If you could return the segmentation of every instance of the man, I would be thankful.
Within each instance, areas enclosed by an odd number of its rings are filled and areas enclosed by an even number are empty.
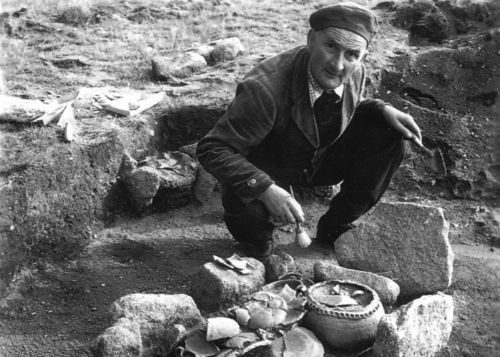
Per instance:
[[[307,45],[284,52],[257,65],[237,87],[236,95],[224,115],[215,126],[198,144],[197,153],[201,164],[222,183],[222,200],[226,225],[234,238],[242,244],[247,255],[263,259],[272,252],[273,220],[283,223],[304,222],[304,214],[300,205],[288,191],[289,185],[332,185],[343,181],[340,192],[332,199],[329,209],[318,221],[316,242],[332,246],[336,238],[351,227],[353,222],[372,207],[381,197],[404,156],[405,148],[403,138],[421,137],[420,131],[412,117],[379,100],[363,100],[365,70],[362,62],[377,28],[377,19],[371,11],[354,3],[342,3],[319,9],[309,17],[311,28],[307,37]]]

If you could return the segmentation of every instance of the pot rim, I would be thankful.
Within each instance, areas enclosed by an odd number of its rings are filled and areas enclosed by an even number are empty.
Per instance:
[[[382,306],[378,294],[371,288],[363,284],[349,280],[329,280],[323,282],[317,283],[311,286],[308,290],[308,294],[307,298],[308,302],[307,305],[309,309],[319,314],[326,315],[342,319],[346,319],[357,320],[366,318],[374,314]],[[354,312],[350,311],[343,311],[333,307],[328,307],[316,300],[312,295],[313,290],[327,285],[331,285],[333,284],[346,284],[353,285],[370,293],[372,299],[369,304],[364,307],[359,311]]]

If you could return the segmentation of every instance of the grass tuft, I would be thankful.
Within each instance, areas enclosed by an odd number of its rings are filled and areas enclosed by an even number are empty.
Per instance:
[[[95,23],[96,18],[90,10],[89,8],[81,6],[75,5],[77,6],[71,6],[64,9],[57,15],[55,20],[58,22],[74,26],[78,26],[82,27],[90,23]]]

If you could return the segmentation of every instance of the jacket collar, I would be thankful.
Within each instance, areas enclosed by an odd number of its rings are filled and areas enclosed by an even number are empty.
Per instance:
[[[309,62],[309,52],[306,46],[300,52],[294,66],[292,82],[291,83],[291,115],[293,119],[298,127],[314,148],[319,148],[319,137],[313,110],[311,105],[307,73]],[[355,93],[355,88],[352,78],[345,84],[344,89],[342,105],[342,116],[341,133],[345,130],[351,118],[358,99]]]

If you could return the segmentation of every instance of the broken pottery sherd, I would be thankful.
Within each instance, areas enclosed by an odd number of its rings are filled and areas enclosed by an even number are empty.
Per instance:
[[[325,353],[324,347],[312,331],[302,327],[296,327],[288,332],[282,337],[273,341],[271,345],[272,357],[323,357]]]
[[[239,325],[243,326],[247,326],[250,319],[250,316],[249,311],[243,308],[237,308],[233,310],[232,311],[235,317],[235,319],[238,323]]]
[[[283,298],[287,305],[286,317],[281,323],[282,326],[288,326],[301,320],[305,313],[305,307],[307,299],[302,291],[308,290],[301,280],[291,279],[286,279],[284,280],[279,280],[263,287],[262,291],[270,291]]]
[[[244,305],[249,312],[250,316],[248,323],[249,329],[254,330],[261,328],[268,329],[266,328],[271,328],[280,324],[286,319],[288,306],[283,298],[270,292],[260,291],[251,296],[250,301]]]
[[[225,346],[229,348],[241,349],[245,347],[247,345],[256,341],[260,339],[258,335],[256,333],[252,332],[244,332],[246,333],[241,333],[233,337],[224,343],[224,347]]]
[[[193,354],[197,357],[208,357],[213,356],[219,353],[220,349],[213,343],[207,341],[205,337],[201,331],[197,331],[194,333],[185,340],[185,350]],[[182,347],[177,347],[180,348],[181,356],[184,356],[183,352]]]
[[[213,318],[209,318],[207,322],[207,328],[206,337],[207,341],[213,341],[218,340],[224,338],[230,338],[240,333],[240,329],[238,323],[234,320],[229,318],[223,317],[217,317]]]

